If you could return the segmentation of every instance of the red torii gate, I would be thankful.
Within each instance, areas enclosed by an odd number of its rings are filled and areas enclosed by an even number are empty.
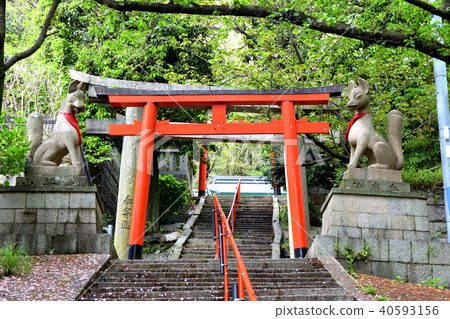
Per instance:
[[[329,99],[330,95],[340,95],[343,86],[331,86],[322,88],[293,90],[240,90],[200,91],[196,90],[159,92],[119,89],[95,88],[97,95],[108,95],[111,106],[116,107],[143,107],[143,119],[132,124],[115,124],[109,126],[109,136],[140,136],[138,164],[135,186],[129,244],[128,259],[142,259],[142,255],[148,199],[153,153],[153,147],[155,138],[161,135],[232,135],[255,134],[283,134],[284,138],[285,156],[287,176],[288,205],[290,209],[294,252],[296,258],[305,258],[308,248],[302,188],[297,133],[329,133],[329,124],[325,122],[310,123],[305,119],[296,120],[295,105],[314,105],[327,104]],[[226,123],[226,117],[227,107],[238,105],[281,105],[282,120],[273,120],[268,123],[248,123],[244,121],[232,123]],[[161,107],[195,109],[206,106],[212,108],[212,123],[170,123],[170,120],[156,121],[157,109]]]

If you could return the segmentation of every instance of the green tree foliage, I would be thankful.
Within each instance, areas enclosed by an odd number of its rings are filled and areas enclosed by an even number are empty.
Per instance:
[[[307,1],[300,0],[296,1],[236,0],[231,3],[227,3],[216,5],[208,1],[196,0],[198,1],[184,0],[163,4],[158,2],[136,1],[95,0],[98,2],[122,12],[140,11],[166,13],[183,13],[195,15],[246,17],[284,22],[307,29],[353,39],[361,40],[371,44],[381,44],[387,46],[412,48],[418,51],[445,61],[450,61],[450,49],[448,45],[449,35],[449,26],[445,25],[438,31],[432,29],[428,22],[431,18],[430,9],[416,6],[401,0],[354,1],[346,2],[329,0]],[[446,19],[450,19],[447,9],[441,10],[441,3],[438,7],[430,6],[434,9],[438,9],[440,14]]]
[[[283,147],[280,145],[264,145],[262,150],[262,154],[263,164],[259,166],[259,168],[267,183],[271,185],[280,189],[286,189],[285,167],[284,162]]]
[[[8,123],[6,123],[5,116],[1,114],[0,119],[0,175],[18,175],[25,170],[26,164],[26,154],[31,144],[28,140],[24,123],[25,119],[21,118],[16,119],[9,125],[12,127],[8,127]]]
[[[43,1],[36,3],[29,1],[27,2],[28,8],[22,11],[20,7],[26,1],[10,1],[7,9],[7,0],[0,0],[0,114],[1,116],[3,105],[3,99],[5,84],[6,72],[18,62],[34,54],[42,45],[48,36],[52,21],[61,0]],[[28,7],[32,8],[36,18],[35,22],[39,30],[33,38],[21,37],[26,32],[27,28],[23,28],[26,23],[22,24],[20,20],[30,11]],[[7,15],[7,10],[12,11],[12,15]],[[14,35],[14,31],[20,34],[18,36]]]
[[[207,38],[207,28],[194,20],[175,16],[166,18],[160,15],[149,13],[122,13],[102,7],[94,2],[77,0],[61,3],[53,23],[58,32],[47,39],[44,46],[33,56],[17,64],[8,74],[6,95],[7,105],[7,113],[11,116],[26,115],[34,111],[38,111],[48,117],[55,117],[70,82],[69,70],[73,68],[87,73],[120,79],[166,83],[194,83],[199,84],[212,82],[209,59],[213,49]],[[41,17],[38,13],[45,10],[45,4],[36,11],[32,2],[19,1],[24,10],[12,10],[13,27],[20,33],[16,36],[8,39],[7,48],[12,53],[39,32],[38,22]],[[82,136],[87,159],[95,163],[109,158],[110,139]],[[84,124],[86,118],[114,119],[117,111],[122,114],[125,110],[117,110],[104,105],[88,105],[85,113],[77,115],[81,130],[84,134]],[[202,121],[205,112],[184,110],[176,111],[166,109],[158,111],[158,120],[170,119],[174,121],[195,123]],[[183,141],[171,141],[165,146],[178,148],[183,154],[192,152],[191,145]],[[24,21],[24,28],[19,22]]]
[[[264,159],[261,159],[260,155],[262,146],[257,144],[245,143],[224,142],[222,143],[217,143],[213,144],[214,148],[210,148],[207,159],[208,171],[210,175],[239,176],[256,176],[261,175],[260,166],[264,164]]]
[[[38,109],[50,115],[57,110],[69,82],[68,72],[70,68],[97,75],[122,79],[171,83],[227,85],[236,88],[295,88],[347,83],[350,79],[365,78],[371,87],[370,95],[375,128],[382,135],[386,135],[386,117],[391,109],[399,109],[405,117],[403,138],[407,162],[406,171],[432,170],[438,165],[434,160],[413,162],[419,158],[415,140],[430,141],[423,150],[431,154],[437,154],[436,111],[431,57],[448,58],[449,24],[441,3],[434,3],[432,9],[400,0],[353,1],[345,2],[332,0],[306,1],[287,1],[240,0],[214,5],[209,1],[172,1],[166,4],[148,1],[120,2],[105,0],[78,0],[61,2],[50,29],[55,32],[35,54],[8,70],[8,110],[25,114]],[[297,110],[299,117],[308,117],[310,121],[329,121],[332,131],[329,138],[320,140],[317,136],[311,136],[325,152],[323,158],[333,162],[329,166],[340,172],[345,163],[348,147],[347,143],[338,132],[344,132],[352,115],[345,107],[347,98],[332,99],[329,105],[308,111]],[[33,1],[17,1],[24,5],[8,12],[5,46],[8,56],[13,56],[31,44],[39,35],[51,1],[39,1],[37,6]],[[158,118],[176,121],[200,122],[206,120],[205,113],[165,110],[158,113]],[[114,111],[93,105],[80,119],[81,123],[85,117],[114,118]],[[430,23],[430,12],[435,9],[445,14],[443,28],[436,29]],[[251,120],[264,121],[279,117],[268,108]],[[84,140],[90,149],[108,150],[96,141]],[[176,146],[188,150],[191,146],[177,142]],[[105,156],[93,150],[92,159]],[[331,173],[329,177],[323,176],[323,180],[335,180]],[[319,171],[328,172],[330,167],[321,167]],[[443,45],[437,44],[438,37],[442,37]],[[174,13],[188,13],[196,16],[179,15]],[[22,90],[28,84],[30,89]]]
[[[192,20],[177,16],[163,17],[154,13],[136,12],[122,13],[99,5],[92,1],[78,1],[66,2],[61,8],[61,13],[57,19],[60,32],[57,37],[57,41],[51,41],[50,45],[56,45],[54,49],[64,50],[57,58],[64,58],[64,64],[86,73],[120,79],[163,83],[191,81],[195,83],[207,82],[210,75],[208,57],[211,51],[211,47],[205,36],[206,29]]]
[[[224,24],[228,27],[219,31],[225,43],[232,33],[236,39],[232,45],[224,46],[215,56],[213,65],[215,74],[225,76],[224,82],[237,88],[295,88],[321,86],[342,83],[346,84],[351,79],[365,78],[371,86],[370,95],[375,129],[386,137],[386,118],[390,110],[399,109],[405,118],[403,136],[406,157],[410,149],[416,159],[422,155],[414,145],[416,138],[425,140],[430,156],[437,156],[431,161],[422,161],[434,167],[439,160],[439,144],[436,138],[436,111],[434,91],[434,80],[431,60],[428,56],[402,48],[395,48],[375,46],[363,41],[333,36],[302,28],[295,28],[289,24],[264,20],[250,20],[243,18],[229,18]],[[336,182],[345,168],[349,147],[339,132],[344,132],[353,114],[345,108],[347,97],[333,99],[326,107],[318,107],[311,112],[297,111],[299,117],[308,117],[310,121],[330,121],[331,133],[329,138],[324,140],[314,136],[309,136],[327,152],[321,153],[323,158],[330,162],[320,168],[308,167],[308,178],[313,182],[330,186]],[[418,170],[414,165],[407,160],[405,170]],[[320,173],[321,178],[309,178],[311,172]],[[268,112],[260,117],[278,117]]]
[[[189,197],[188,186],[186,182],[181,182],[177,181],[173,175],[165,175],[159,177],[160,200],[160,204],[159,208],[161,219],[162,224],[166,223],[169,219],[171,214],[175,214],[186,205]]]

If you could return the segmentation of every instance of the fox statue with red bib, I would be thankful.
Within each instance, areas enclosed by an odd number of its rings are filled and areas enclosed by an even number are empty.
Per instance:
[[[401,144],[401,136],[403,120],[401,113],[396,110],[392,110],[388,115],[387,122],[388,142],[375,131],[372,122],[372,114],[369,101],[369,85],[365,80],[360,78],[357,85],[351,80],[348,86],[348,93],[349,101],[347,104],[347,109],[356,112],[348,127],[345,137],[349,142],[351,148],[350,161],[348,165],[349,169],[356,168],[362,155],[367,156],[369,163],[368,169],[380,169],[401,170],[404,164],[403,154]]]
[[[29,166],[39,167],[40,166],[58,166],[61,164],[63,157],[69,154],[72,166],[81,167],[81,155],[80,146],[82,142],[81,137],[81,133],[75,115],[85,111],[85,93],[81,90],[82,82],[74,81],[69,85],[68,96],[64,99],[52,131],[48,139],[42,143],[42,133],[39,138],[33,138],[33,136],[39,136],[39,134],[30,134],[30,132],[38,132],[43,130],[43,121],[31,121],[29,116],[28,130],[30,138],[32,142],[31,147],[31,151],[27,156]]]

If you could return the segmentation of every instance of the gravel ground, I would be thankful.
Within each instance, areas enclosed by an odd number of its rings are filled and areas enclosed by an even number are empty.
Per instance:
[[[7,277],[0,279],[0,301],[29,301],[33,300],[48,301],[68,301],[75,300],[90,279],[108,259],[109,255],[87,254],[81,254],[77,255],[56,255],[32,256],[32,269],[30,273],[22,276]],[[368,275],[358,274],[356,280],[361,285],[361,289],[368,286],[376,288],[377,290],[375,297],[382,296],[394,301],[450,301],[450,290],[443,290],[417,285],[409,284]]]
[[[75,300],[90,279],[108,259],[110,255],[88,254],[78,254],[74,255],[54,255],[32,256],[32,268],[29,274],[18,276],[0,278],[0,301],[30,301],[34,300],[47,301],[68,301]]]

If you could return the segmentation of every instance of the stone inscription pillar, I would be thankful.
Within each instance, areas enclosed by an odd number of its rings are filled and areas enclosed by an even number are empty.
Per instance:
[[[138,158],[138,153],[140,137],[138,136],[125,136],[123,142],[120,171],[118,199],[117,208],[114,238],[114,243],[119,259],[127,259],[127,255],[131,222],[136,174]],[[135,120],[142,120],[143,108],[133,107],[128,107],[126,110],[126,124],[133,124]]]

